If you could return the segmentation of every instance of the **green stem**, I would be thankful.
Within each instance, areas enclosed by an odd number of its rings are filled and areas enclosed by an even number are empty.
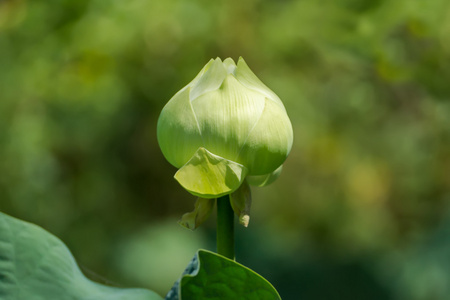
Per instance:
[[[226,195],[217,199],[217,253],[228,258],[233,260],[235,259],[234,238],[234,213],[230,202],[229,195]]]

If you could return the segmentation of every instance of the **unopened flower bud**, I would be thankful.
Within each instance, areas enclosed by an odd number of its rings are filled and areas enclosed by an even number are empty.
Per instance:
[[[179,169],[175,176],[181,185],[191,193],[203,198],[215,198],[237,191],[248,175],[250,184],[255,181],[257,185],[263,185],[275,178],[291,149],[293,141],[293,132],[291,123],[284,107],[278,96],[262,83],[250,69],[241,57],[237,64],[230,58],[224,60],[218,59],[210,60],[195,78],[186,86],[173,96],[163,109],[159,118],[157,128],[157,138],[163,154],[170,163]]]

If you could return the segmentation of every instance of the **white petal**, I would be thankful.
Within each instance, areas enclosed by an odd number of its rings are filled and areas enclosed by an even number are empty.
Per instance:
[[[216,90],[221,86],[226,76],[227,76],[227,72],[220,58],[215,59],[197,81],[193,83],[190,93],[190,97],[191,101],[208,92]]]
[[[220,156],[245,165],[245,161],[238,160],[239,152],[256,123],[263,112],[264,108],[265,99],[262,94],[247,89],[238,82],[233,75],[229,74],[220,89],[207,93],[192,101],[192,105],[200,127],[204,143],[204,147],[213,153]]]
[[[251,70],[246,63],[242,57],[240,57],[237,66],[236,72],[235,72],[237,80],[242,84],[248,88],[263,94],[268,98],[276,103],[285,110],[284,106],[281,101],[279,97],[260,80]]]
[[[173,165],[178,168],[184,165],[192,156],[203,143],[200,130],[189,100],[189,87],[176,94],[166,105],[163,109],[158,120],[157,129],[157,138],[162,152],[166,159]]]
[[[211,59],[202,69],[197,75],[185,88],[190,87],[192,88],[199,80],[202,75],[208,70],[215,60],[213,59]]]
[[[223,64],[226,69],[228,74],[232,74],[235,75],[236,67],[237,67],[233,59],[229,58],[228,58],[223,61]]]
[[[293,141],[293,132],[291,123],[285,111],[278,106],[275,102],[266,98],[264,110],[260,118],[247,138],[245,146],[243,147],[238,159],[235,160],[238,162],[243,161],[247,162],[246,166],[249,170],[249,175],[262,175],[273,172],[284,162],[291,149]]]

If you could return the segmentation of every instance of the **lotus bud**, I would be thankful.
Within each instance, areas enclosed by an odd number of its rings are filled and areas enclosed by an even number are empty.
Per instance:
[[[170,99],[161,112],[157,126],[157,139],[163,154],[168,161],[179,169],[174,178],[187,190],[194,195],[204,198],[212,199],[236,192],[248,179],[248,183],[262,186],[274,180],[281,171],[280,167],[285,160],[291,149],[293,141],[293,132],[291,123],[284,107],[278,96],[262,83],[250,69],[241,57],[237,64],[230,58],[224,60],[218,59],[210,60],[193,80]],[[242,214],[245,215],[245,204],[242,204]]]

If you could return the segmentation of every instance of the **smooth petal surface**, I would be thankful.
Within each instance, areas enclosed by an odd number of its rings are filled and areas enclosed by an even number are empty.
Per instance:
[[[211,62],[204,74],[200,76],[198,80],[193,83],[190,93],[189,97],[191,101],[195,100],[197,98],[202,95],[211,91],[216,90],[221,86],[224,80],[227,75],[227,72],[221,60],[218,58],[212,62]]]
[[[291,149],[293,141],[293,133],[292,126],[286,112],[282,109],[273,101],[266,98],[264,110],[260,118],[247,138],[246,145],[242,149],[237,161],[244,161],[249,163],[245,166],[249,168],[249,175],[262,175],[273,172],[284,162]]]
[[[215,154],[245,165],[248,163],[244,160],[238,160],[238,153],[245,143],[252,129],[258,121],[264,109],[265,97],[261,94],[247,89],[235,79],[233,75],[229,74],[224,81],[220,89],[204,94],[200,97],[192,101],[192,106],[197,119],[204,143],[204,147]]]
[[[192,88],[200,79],[207,70],[208,70],[215,60],[214,59],[210,59],[210,60],[201,70],[191,82],[182,89],[184,89],[190,87]]]
[[[236,69],[237,67],[233,59],[229,58],[226,58],[223,62],[223,64],[225,68],[226,69],[228,74],[232,74],[235,75]]]
[[[173,165],[178,168],[184,165],[192,156],[203,143],[199,127],[189,99],[190,88],[186,88],[175,95],[166,105],[163,109],[158,120],[157,129],[157,139],[163,154],[168,161]]]
[[[242,165],[213,154],[205,149],[201,147],[187,163],[183,167],[179,169],[175,175],[175,179],[187,190],[192,194],[202,198],[217,198],[235,191],[243,182],[247,173],[247,168]]]
[[[260,80],[251,70],[241,56],[238,61],[237,68],[235,74],[237,80],[243,85],[249,89],[256,91],[264,95],[276,103],[285,110],[284,106],[279,97]]]
[[[263,84],[247,65],[241,57],[237,64],[229,57],[222,62],[220,58],[209,61],[196,77],[191,82],[172,98],[164,108],[158,121],[158,141],[165,157],[172,165],[179,168],[186,164],[200,147],[207,149],[212,154],[247,168],[249,176],[267,176],[249,180],[259,185],[265,185],[276,179],[275,173],[271,175],[285,160],[291,149],[293,141],[292,126],[283,104],[276,94]],[[224,188],[212,189],[208,192],[205,188],[198,185],[203,179],[199,179],[195,187],[190,185],[195,179],[182,178],[187,188],[192,193],[201,197],[205,195],[212,196],[223,195]],[[181,179],[181,175],[188,169],[193,168],[191,163],[177,177]]]

